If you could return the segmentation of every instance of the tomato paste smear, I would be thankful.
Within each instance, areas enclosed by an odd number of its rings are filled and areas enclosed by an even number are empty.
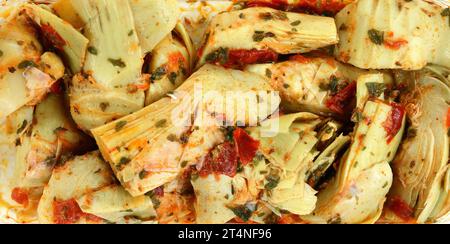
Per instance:
[[[213,173],[226,175],[232,177],[236,176],[238,164],[238,157],[236,148],[234,144],[228,141],[219,145],[210,152],[206,157],[203,166],[199,172],[199,176],[205,177]]]
[[[354,109],[350,107],[356,95],[356,82],[352,82],[343,89],[338,92],[338,93],[327,100],[325,105],[332,111],[338,114],[343,115],[348,114]]]
[[[234,131],[233,136],[239,156],[240,161],[243,165],[247,165],[247,164],[252,162],[255,157],[260,145],[259,141],[255,140],[244,130],[240,128],[238,128]]]
[[[77,223],[83,216],[90,222],[101,222],[102,219],[94,215],[82,212],[82,211],[75,199],[68,199],[70,200],[59,201],[55,200],[53,203],[53,208],[54,222],[57,224],[72,224]]]
[[[393,197],[388,199],[386,203],[386,207],[391,210],[394,214],[400,218],[405,221],[410,221],[413,219],[413,215],[414,213],[412,208],[404,201],[399,197]]]
[[[61,51],[62,51],[64,47],[66,44],[66,42],[61,36],[54,28],[49,25],[43,24],[42,26],[41,24],[42,33],[45,38],[52,46]]]
[[[294,12],[311,12],[319,14],[330,13],[334,14],[338,12],[343,9],[346,5],[345,1],[339,0],[301,0],[293,4],[289,4],[287,0],[251,0],[247,2],[247,7],[268,7],[273,8],[278,10]]]
[[[395,137],[401,128],[403,123],[403,119],[405,114],[405,110],[404,107],[399,104],[393,102],[390,104],[392,108],[393,109],[389,112],[388,117],[384,123],[383,122],[383,126],[387,134],[387,143],[389,144]]]
[[[28,206],[29,202],[28,191],[22,188],[14,188],[12,191],[11,195],[11,199],[23,206],[25,207]]]

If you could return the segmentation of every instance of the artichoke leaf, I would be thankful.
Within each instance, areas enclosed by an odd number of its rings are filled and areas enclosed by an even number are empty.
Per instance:
[[[212,174],[205,177],[199,177],[196,179],[190,180],[196,193],[196,201],[194,206],[195,208],[197,217],[196,222],[198,224],[223,224],[234,218],[236,216],[228,206],[231,202],[233,198],[232,189],[232,178],[225,175],[220,175],[216,176]]]
[[[49,40],[53,45],[58,44],[54,48],[61,50],[65,55],[68,63],[73,73],[77,73],[81,71],[84,61],[89,40],[80,33],[71,25],[50,12],[36,5],[30,4],[26,4],[25,9],[28,15],[39,25],[41,29],[49,38],[53,38],[53,40]]]
[[[80,1],[72,1],[73,8],[85,24],[84,34],[89,41],[89,45],[83,69],[83,74],[74,75],[70,88],[70,103],[72,116],[79,126],[86,131],[141,109],[144,104],[145,95],[142,89],[144,81],[141,72],[143,61],[141,54],[141,48],[134,24],[133,14],[129,2],[125,0],[105,0],[97,1],[84,0]]]
[[[168,93],[173,91],[186,80],[190,67],[190,55],[186,47],[179,41],[169,34],[166,38],[161,41],[152,51],[152,57],[150,63],[151,83],[148,90],[146,92],[146,99],[145,104],[148,105],[162,98]]]
[[[147,219],[157,216],[151,200],[148,196],[133,197],[122,187],[118,185],[111,185],[88,193],[77,199],[75,199],[83,212],[95,215],[112,222],[120,222],[125,216],[132,216],[141,219]]]
[[[156,45],[172,32],[172,30],[176,27],[180,14],[179,3],[175,0],[128,0],[132,10],[137,33],[142,50],[143,57],[149,52],[152,52]]]
[[[426,75],[418,78],[416,86],[410,93],[401,96],[401,101],[407,109],[408,116],[411,124],[409,129],[408,138],[404,140],[399,151],[394,160],[392,165],[396,176],[389,197],[398,197],[413,209],[414,218],[418,223],[422,223],[434,220],[432,212],[438,212],[440,207],[447,208],[445,205],[441,205],[440,196],[444,197],[446,193],[443,185],[448,165],[449,145],[447,121],[449,105],[450,89],[445,83],[431,76]]]
[[[363,223],[369,220],[373,222],[381,215],[381,210],[392,182],[392,172],[389,163],[394,157],[401,140],[405,123],[405,117],[402,118],[402,124],[400,129],[391,141],[387,141],[387,132],[385,131],[384,124],[395,108],[378,100],[373,101],[368,101],[364,107],[363,116],[371,121],[368,125],[366,120],[360,121],[357,125],[351,146],[341,160],[339,168],[335,177],[318,195],[317,207],[313,215],[321,217],[324,221],[333,222],[337,219],[343,223]]]
[[[275,96],[272,100],[268,99],[256,106],[250,106],[249,100],[256,100],[257,91],[267,94],[271,92],[270,86],[258,75],[235,70],[227,70],[218,66],[205,65],[178,88],[172,95],[172,99],[166,97],[135,113],[101,127],[91,130],[104,157],[111,165],[118,178],[129,192],[134,196],[141,195],[157,187],[174,180],[180,171],[180,164],[187,160],[189,164],[201,159],[202,153],[209,148],[209,141],[202,145],[194,145],[197,139],[201,140],[203,131],[215,130],[206,127],[199,131],[191,141],[186,136],[191,128],[193,120],[200,127],[210,125],[210,114],[223,115],[230,122],[236,123],[236,119],[249,125],[252,121],[257,123],[265,119],[277,109],[280,98]],[[230,110],[226,109],[225,103],[237,104],[243,98],[232,93],[232,97],[227,97],[230,91],[243,92],[249,93],[243,105]],[[201,99],[195,99],[191,96],[195,94],[198,85],[206,95]],[[183,153],[187,148],[199,146],[197,151],[191,154],[187,153],[182,161]],[[222,135],[218,132],[216,136],[211,137],[211,145],[220,140]],[[214,106],[218,104],[223,106]],[[188,145],[185,144],[187,139]]]
[[[332,18],[278,11],[270,8],[256,7],[242,10],[220,13],[211,20],[207,33],[205,43],[197,67],[199,67],[207,61],[206,57],[220,48],[231,50],[235,49],[246,50],[272,50],[277,53],[283,54],[302,53],[337,43],[337,32],[336,27]],[[291,22],[300,21],[300,25],[296,27],[297,31],[293,32]],[[268,20],[264,20],[264,16],[268,16]],[[246,16],[242,19],[240,16]]]
[[[443,8],[427,1],[415,0],[400,3],[396,0],[381,1],[361,0],[348,5],[336,15],[336,23],[339,30],[339,36],[340,42],[335,54],[339,60],[365,69],[389,69],[420,70],[428,63],[434,63],[444,65],[449,64],[448,37],[450,31],[448,27],[448,19],[441,16]]]
[[[19,130],[23,132],[16,141],[17,145],[16,162],[15,173],[17,181],[14,185],[21,188],[42,187],[48,182],[53,168],[63,154],[75,153],[89,147],[90,139],[79,131],[74,123],[68,115],[63,105],[63,98],[57,95],[51,94],[39,104],[35,108],[32,119],[24,119],[21,123]]]

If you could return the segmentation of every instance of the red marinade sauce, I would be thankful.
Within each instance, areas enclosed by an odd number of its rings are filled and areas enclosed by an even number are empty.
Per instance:
[[[25,207],[28,205],[29,201],[28,195],[28,191],[25,190],[21,188],[14,188],[12,191],[11,195],[11,199],[23,206]]]
[[[352,102],[356,95],[356,82],[351,82],[348,86],[341,90],[334,96],[332,97],[327,100],[325,105],[332,111],[338,114],[343,115],[351,111],[349,107],[352,103]]]
[[[228,52],[228,57],[227,62],[222,65],[226,68],[241,68],[246,65],[258,63],[263,63],[274,62],[278,60],[278,54],[271,50],[260,50],[254,49],[250,50],[240,49],[235,49]]]
[[[49,25],[44,24],[42,25],[41,26],[42,32],[46,40],[48,40],[52,46],[59,50],[63,50],[64,46],[66,45],[66,41],[60,36],[54,28]]]
[[[259,141],[255,140],[244,130],[240,128],[238,128],[234,131],[233,135],[234,139],[236,145],[240,160],[243,165],[247,165],[248,163],[252,162],[255,157],[260,145]]]
[[[160,197],[164,197],[164,186],[160,186],[160,187],[155,188],[153,191],[156,196]]]
[[[386,207],[391,210],[394,214],[400,218],[405,221],[411,221],[413,218],[413,209],[404,201],[399,197],[394,197],[389,199],[386,203]]]
[[[327,12],[335,14],[336,13],[343,9],[346,5],[342,0],[300,0],[294,7],[294,11],[302,12],[302,10],[308,10],[315,13],[320,14]]]
[[[305,12],[309,11],[314,13],[321,14],[325,12],[336,13],[343,9],[347,5],[341,0],[301,0],[294,4],[289,4],[287,0],[251,0],[247,2],[247,7],[268,7],[273,8],[278,10],[296,12]]]
[[[55,94],[63,94],[64,90],[63,82],[62,81],[58,81],[56,82],[50,87],[50,91]]]
[[[408,44],[408,41],[401,39],[393,41],[387,40],[384,41],[384,45],[388,48],[393,50],[397,50],[401,48],[404,45]]]
[[[403,122],[404,114],[405,116],[405,111],[404,107],[399,104],[395,103],[391,103],[392,109],[389,114],[387,119],[383,124],[383,126],[387,134],[387,143],[389,144],[394,138],[397,134],[401,128]]]
[[[84,216],[88,221],[95,222],[101,222],[102,219],[94,215],[85,213],[81,210],[77,202],[73,199],[62,201],[53,201],[53,208],[54,222],[57,224],[72,224],[77,223]]]
[[[199,173],[200,177],[205,177],[213,173],[226,175],[232,177],[236,175],[238,163],[238,159],[236,147],[232,143],[228,141],[219,145],[210,152],[206,157],[203,165]]]
[[[447,113],[446,120],[446,124],[447,128],[450,127],[450,108],[448,108]]]
[[[251,0],[247,2],[247,7],[268,7],[279,10],[287,10],[289,5],[287,0]]]
[[[292,56],[288,59],[291,61],[300,62],[298,63],[306,64],[310,62],[311,60],[311,59],[299,54]]]

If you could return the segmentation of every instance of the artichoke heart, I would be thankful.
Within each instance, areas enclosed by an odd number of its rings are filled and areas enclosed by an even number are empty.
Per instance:
[[[387,126],[393,123],[392,115],[397,114],[397,105],[389,105],[380,100],[375,100],[366,102],[362,114],[363,118],[357,125],[350,148],[341,159],[339,167],[336,175],[326,187],[318,195],[317,207],[314,211],[314,218],[309,219],[313,222],[366,223],[374,223],[380,216],[385,199],[391,185],[393,176],[389,163],[394,157],[402,137],[405,122],[405,118],[404,114],[397,115],[395,124],[400,125],[397,131],[392,132]],[[306,220],[313,216],[305,216]],[[318,217],[321,221],[317,220]]]
[[[295,114],[291,114],[268,120],[262,123],[261,127],[253,128],[249,128],[252,137],[260,140],[260,146],[259,150],[270,163],[265,171],[263,185],[264,193],[261,199],[273,208],[288,211],[294,214],[301,215],[309,214],[314,210],[317,199],[315,195],[317,193],[312,187],[305,183],[306,179],[306,173],[313,164],[313,160],[320,153],[315,149],[319,141],[317,132],[315,131],[321,122],[321,118],[316,115],[308,113],[299,113]],[[249,178],[253,184],[258,186],[258,179],[261,177],[252,173]],[[256,167],[259,167],[266,164],[260,161]]]
[[[191,182],[196,193],[196,201],[194,206],[196,211],[196,224],[223,224],[234,218],[236,216],[228,206],[232,200],[232,178],[225,175],[217,175],[212,174],[206,177],[199,177]]]
[[[121,186],[117,184],[111,171],[107,163],[102,160],[99,152],[92,152],[85,155],[76,157],[55,168],[48,184],[44,189],[44,192],[38,207],[38,215],[40,223],[69,223],[73,224],[78,223],[107,223],[111,222],[118,223],[140,222],[150,217],[154,217],[154,210],[151,200],[143,196],[135,198],[129,195]]]
[[[89,40],[89,45],[82,73],[75,75],[70,86],[70,99],[71,113],[74,119],[81,128],[86,131],[143,108],[145,96],[142,88],[144,82],[141,72],[143,61],[141,54],[141,49],[134,22],[132,10],[127,0],[107,0],[95,1],[83,0],[72,2],[73,8],[85,24],[84,34]]]
[[[64,74],[65,68],[61,61],[55,54],[48,52],[44,53],[38,39],[34,29],[28,25],[26,14],[17,10],[12,12],[1,26],[0,31],[0,50],[2,54],[0,60],[0,118],[4,118],[22,107],[26,105],[35,105],[41,101],[50,90],[51,86]]]
[[[290,111],[297,112],[307,112],[318,113],[328,115],[336,113],[336,111],[332,110],[327,102],[341,90],[349,84],[356,81],[360,75],[376,73],[374,71],[358,69],[352,66],[341,63],[330,57],[306,57],[298,55],[291,58],[291,60],[272,64],[257,64],[247,66],[245,70],[259,74],[268,78],[272,87],[279,92],[282,99],[282,106]],[[387,74],[383,74],[384,78],[390,82],[393,79]]]
[[[181,85],[186,79],[190,71],[190,56],[186,47],[179,41],[170,34],[153,49],[150,65],[151,80],[149,88],[146,93],[146,99],[145,104],[148,105],[164,97],[167,93],[171,92]]]
[[[70,24],[49,11],[42,8],[36,5],[30,4],[26,4],[24,8],[29,16],[35,21],[40,28],[45,38],[58,50],[63,52],[71,70],[74,74],[80,72],[83,66],[89,40],[80,33]]]
[[[242,60],[230,60],[234,57],[233,50],[261,51],[267,51],[277,54],[305,53],[315,49],[338,43],[337,31],[333,18],[286,12],[262,7],[255,7],[242,10],[222,13],[216,16],[212,19],[207,32],[205,42],[202,48],[198,66],[202,65],[206,62],[216,62],[224,65],[230,62],[245,62]],[[301,24],[295,26],[290,24],[296,22]],[[236,53],[236,58],[240,56]]]
[[[412,211],[410,216],[400,216],[412,218],[419,223],[432,222],[446,214],[449,207],[448,180],[449,156],[448,118],[449,114],[450,89],[444,82],[428,75],[424,75],[418,80],[415,88],[410,93],[402,95],[401,100],[407,109],[408,116],[411,120],[411,124],[408,132],[408,136],[403,142],[397,155],[392,164],[395,175],[393,186],[389,195],[391,199],[396,198],[402,200]],[[402,222],[402,218],[398,221]]]
[[[178,21],[181,12],[179,8],[177,0],[129,0],[130,5],[133,12],[136,29],[142,48],[142,53],[145,54],[152,51],[158,43],[164,39],[175,27]]]
[[[217,66],[205,65],[171,94],[172,99],[166,97],[135,113],[101,127],[92,130],[103,156],[111,165],[118,178],[127,190],[134,196],[141,195],[175,179],[180,171],[180,161],[189,139],[189,131],[194,121],[200,126],[208,126],[204,118],[212,116],[234,124],[238,122],[247,124],[260,122],[276,111],[279,104],[279,97],[271,92],[271,88],[261,76],[236,70],[228,70]],[[261,96],[265,101],[256,104],[257,96]]]
[[[53,168],[63,155],[77,152],[88,147],[90,140],[84,134],[79,131],[73,121],[69,119],[68,114],[65,110],[63,104],[63,98],[58,95],[51,94],[38,105],[36,106],[35,110],[31,109],[31,118],[15,117],[17,128],[18,137],[16,141],[17,149],[15,169],[15,174],[17,181],[12,185],[21,188],[43,187],[48,182]],[[29,112],[29,107],[24,109]],[[17,121],[20,118],[21,121]]]
[[[336,16],[336,22],[338,29],[340,41],[336,50],[336,57],[341,61],[366,69],[389,69],[420,70],[428,63],[434,63],[444,65],[450,63],[450,54],[448,40],[450,33],[448,18],[441,14],[445,9],[429,1],[415,0],[410,1],[398,0],[375,1],[369,0],[361,0],[346,6]]]

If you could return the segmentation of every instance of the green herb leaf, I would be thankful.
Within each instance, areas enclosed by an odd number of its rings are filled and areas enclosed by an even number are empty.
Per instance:
[[[167,74],[166,68],[164,66],[160,66],[162,67],[159,67],[153,72],[151,76],[151,80],[155,81],[158,80],[162,79],[163,76]]]
[[[268,77],[269,79],[272,78],[272,74],[271,70],[267,68],[265,72],[267,78]]]
[[[222,64],[224,64],[228,62],[228,48],[222,48],[222,47],[216,50],[217,51],[212,52],[206,56],[205,60],[207,61],[205,62],[213,63],[218,62]]]
[[[167,140],[172,142],[176,142],[178,139],[176,135],[175,134],[171,134],[167,136]]]
[[[120,121],[116,123],[115,128],[116,132],[119,132],[122,128],[123,130],[123,128],[127,123],[127,121]]]
[[[26,120],[24,120],[21,125],[17,130],[17,133],[15,134],[21,134],[19,133],[23,132],[26,127],[28,123],[28,121]]]
[[[334,75],[330,77],[329,90],[330,90],[332,94],[336,94],[338,91],[339,79],[335,76]]]
[[[34,61],[27,60],[22,61],[20,64],[19,62],[18,68],[20,69],[24,69],[30,67],[37,67],[36,63],[32,62]]]
[[[95,47],[89,46],[91,47],[87,47],[89,48],[87,49],[89,53],[93,54],[94,55],[98,55],[98,51]]]
[[[241,206],[229,208],[235,215],[245,222],[246,222],[249,220],[253,213],[253,211],[246,206],[244,205],[245,206]]]
[[[149,173],[145,170],[143,170],[139,173],[139,177],[142,181],[142,179],[145,179],[148,174]]]
[[[122,169],[122,167],[123,167],[129,163],[130,161],[131,163],[131,159],[130,159],[127,157],[123,157],[119,160],[119,164],[117,166],[118,169]]]
[[[4,54],[2,50],[0,50],[0,56],[1,58]]]
[[[270,12],[266,12],[264,13],[260,13],[259,16],[260,18],[266,21],[274,19],[273,18],[273,17],[271,13]]]
[[[271,173],[271,174],[266,177],[267,184],[266,182],[265,189],[268,190],[272,190],[277,187],[278,184],[280,180],[280,177],[276,174]]]
[[[171,85],[175,85],[176,80],[178,75],[177,74],[176,72],[171,72],[168,77],[169,81],[173,84]]]
[[[132,36],[134,34],[134,30],[130,30],[128,34],[128,36]]]
[[[299,20],[293,22],[292,21],[291,26],[297,26],[302,22]]]
[[[372,29],[368,31],[369,38],[374,44],[378,45],[382,45],[384,42],[384,32],[376,30],[377,29]]]
[[[383,83],[370,82],[365,84],[368,90],[370,96],[375,97],[379,97],[386,89],[386,85]]]
[[[167,120],[165,119],[161,119],[163,120],[160,120],[155,123],[155,127],[157,128],[161,128],[166,126],[167,122]]]
[[[123,61],[123,60],[119,58],[120,59],[115,59],[109,58],[108,60],[112,65],[116,67],[125,68],[126,66],[126,65]]]

